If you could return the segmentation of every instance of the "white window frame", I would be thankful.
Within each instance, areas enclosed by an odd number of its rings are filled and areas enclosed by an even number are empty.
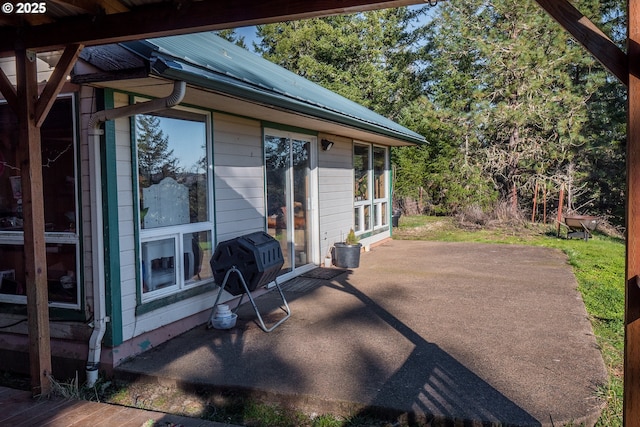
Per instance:
[[[309,152],[309,196],[307,201],[309,217],[309,248],[308,259],[309,263],[300,267],[296,267],[290,272],[280,275],[278,280],[283,282],[292,278],[300,273],[313,268],[320,263],[319,244],[319,231],[318,201],[319,197],[318,184],[318,146],[317,137],[313,135],[297,132],[293,132],[271,128],[263,128],[263,146],[266,135],[294,140],[308,141],[310,145]],[[265,204],[265,213],[268,210],[266,205],[267,201],[266,168],[266,156],[263,149],[264,200]],[[292,209],[288,214],[287,223],[290,224],[294,222]],[[265,231],[268,232],[267,219],[265,214]],[[293,180],[293,171],[290,170],[289,180]]]
[[[389,197],[389,188],[388,184],[389,180],[389,151],[388,147],[382,146],[360,141],[354,141],[353,148],[353,154],[355,158],[355,146],[368,147],[368,167],[367,178],[368,182],[367,195],[367,199],[363,200],[356,200],[355,195],[355,161],[354,164],[354,225],[357,230],[356,235],[361,235],[389,227],[390,214]],[[384,149],[385,155],[385,164],[384,177],[386,186],[385,189],[385,197],[374,199],[374,182],[375,178],[374,167],[374,147]],[[366,207],[369,207],[368,222],[370,227],[366,227],[367,222]],[[386,223],[382,222],[383,213],[385,213]],[[386,212],[383,211],[386,202]],[[355,225],[356,217],[359,222]]]
[[[207,219],[201,222],[175,225],[146,229],[142,228],[139,220],[136,225],[138,229],[138,251],[140,258],[138,268],[141,303],[145,303],[179,293],[188,289],[204,285],[214,281],[213,277],[196,281],[184,281],[184,259],[179,255],[184,253],[184,236],[191,233],[210,232],[211,244],[215,247],[214,201],[213,178],[212,119],[211,111],[179,106],[171,109],[186,111],[205,116],[205,143],[207,159]],[[174,258],[176,283],[158,290],[144,291],[142,259],[143,251],[142,244],[159,240],[174,239]],[[137,184],[138,169],[137,129],[132,137],[135,153],[134,166],[135,180]],[[139,189],[136,183],[135,193],[136,197],[135,209],[139,209]]]
[[[389,168],[388,169],[389,161],[389,151],[387,147],[375,145],[372,145],[371,152],[371,163],[370,172],[372,199],[373,200],[372,215],[374,210],[376,214],[371,218],[371,222],[373,225],[373,230],[377,230],[389,226]],[[374,196],[373,192],[375,179],[374,156],[375,148],[383,148],[385,156],[384,163],[384,172],[383,172],[385,187],[385,196],[381,198],[373,198]],[[387,206],[385,218],[386,218],[386,223],[382,222],[384,208],[385,202]]]

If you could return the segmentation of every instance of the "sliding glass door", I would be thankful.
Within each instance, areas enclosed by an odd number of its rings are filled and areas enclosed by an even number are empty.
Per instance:
[[[313,210],[315,193],[313,189],[315,180],[312,171],[314,158],[315,138],[302,135],[296,135],[274,131],[265,131],[265,154],[268,233],[280,242],[285,261],[282,273],[287,273],[310,264],[314,261],[313,239],[314,221]]]

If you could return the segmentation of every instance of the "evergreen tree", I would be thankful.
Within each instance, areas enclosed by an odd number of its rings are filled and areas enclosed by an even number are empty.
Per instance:
[[[457,142],[464,164],[481,168],[485,176],[504,199],[510,197],[514,187],[524,195],[531,195],[535,180],[546,180],[557,183],[566,182],[580,183],[586,176],[585,170],[576,167],[576,154],[589,138],[584,129],[588,121],[587,103],[606,81],[602,68],[532,1],[502,0],[477,0],[465,1],[453,0],[441,4],[438,16],[431,26],[428,57],[430,83],[427,88],[430,99],[443,117],[449,117],[458,124]]]
[[[160,126],[160,120],[157,116],[151,115],[137,115],[136,118],[138,161],[138,166],[141,188],[157,183],[165,177],[171,177],[176,178],[179,170],[178,163],[178,159],[173,155],[174,151],[169,148],[169,143],[168,136],[165,136]]]
[[[622,212],[624,180],[623,166],[625,133],[624,90],[604,69],[532,0],[449,0],[438,5],[431,21],[418,27],[415,20],[426,10],[403,8],[260,26],[257,31],[262,40],[257,49],[266,58],[397,121],[425,136],[429,142],[426,146],[393,149],[392,155],[395,171],[395,195],[424,199],[434,212],[453,213],[471,205],[488,207],[499,198],[508,199],[516,188],[523,206],[528,206],[536,181],[556,189],[562,184],[568,185],[570,204],[577,209],[590,209],[617,216]],[[575,5],[620,44],[625,40],[624,4],[623,0],[578,0]]]
[[[584,146],[577,152],[576,163],[578,168],[585,170],[585,190],[589,196],[585,201],[581,200],[579,207],[605,217],[618,226],[624,225],[625,199],[625,180],[626,176],[625,163],[626,139],[626,87],[609,74],[605,79],[605,83],[587,102],[588,119],[584,131],[588,138]],[[621,48],[625,50],[626,38],[626,2],[619,0],[604,0],[594,5],[599,7],[590,10],[592,17],[603,17],[601,27]]]
[[[238,35],[234,29],[226,29],[213,32],[218,36],[236,45],[245,49],[248,49],[245,42],[245,37]]]
[[[258,26],[258,35],[262,38],[257,50],[263,57],[281,66],[392,119],[397,118],[401,109],[421,94],[421,83],[419,71],[415,65],[422,31],[410,27],[424,11],[419,9],[396,8],[350,15],[344,15]]]

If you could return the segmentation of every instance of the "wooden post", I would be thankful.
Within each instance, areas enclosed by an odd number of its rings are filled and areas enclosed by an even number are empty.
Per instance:
[[[547,187],[546,180],[543,189],[543,224],[546,224],[547,222]]]
[[[564,198],[564,183],[561,185],[558,204],[557,217],[557,235],[559,238],[560,234],[560,229],[562,221],[562,217]]]
[[[18,150],[19,165],[21,170],[22,202],[24,225],[25,280],[27,299],[30,367],[32,394],[48,394],[51,390],[51,384],[47,376],[51,374],[51,360],[47,276],[44,217],[44,206],[42,192],[42,167],[40,141],[40,129],[37,125],[36,110],[38,99],[37,74],[35,52],[21,50],[16,52],[17,89],[19,133]]]
[[[633,427],[640,426],[640,289],[637,281],[640,276],[640,73],[638,69],[638,62],[640,58],[640,1],[628,1],[628,54],[629,72],[627,146],[626,156],[627,188],[627,203],[626,210],[627,226],[626,259],[625,324],[624,377],[624,418],[623,422],[625,427]]]
[[[537,199],[539,187],[539,185],[538,181],[536,181],[534,193],[533,204],[531,220],[532,223],[536,222],[535,221],[535,219],[537,207]]]

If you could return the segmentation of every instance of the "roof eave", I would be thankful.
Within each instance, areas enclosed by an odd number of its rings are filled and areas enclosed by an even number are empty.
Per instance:
[[[425,144],[426,140],[421,137],[403,133],[345,115],[289,97],[246,85],[241,86],[235,83],[233,78],[217,75],[215,79],[208,78],[204,73],[195,73],[187,71],[166,61],[156,58],[151,67],[151,74],[172,80],[183,80],[190,84],[250,101],[266,105],[271,105],[282,109],[351,127],[396,140],[402,145],[418,145]]]

